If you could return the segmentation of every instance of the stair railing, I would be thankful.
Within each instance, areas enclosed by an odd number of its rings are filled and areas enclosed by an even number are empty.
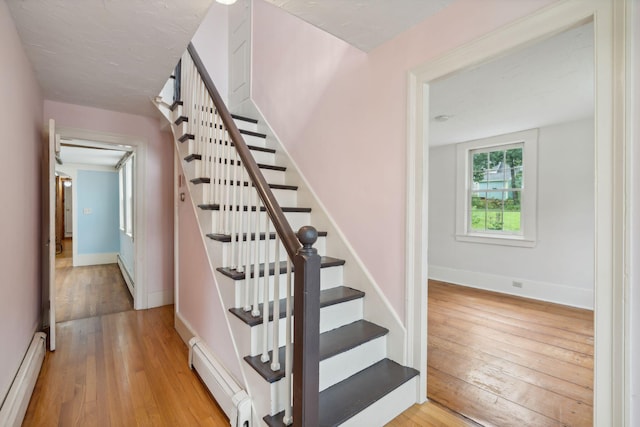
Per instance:
[[[254,316],[262,316],[261,362],[268,363],[273,371],[284,370],[285,391],[283,424],[309,427],[318,426],[319,406],[319,322],[320,258],[313,246],[317,238],[317,232],[313,227],[305,226],[295,233],[266,181],[193,45],[189,44],[187,51],[182,57],[180,87],[184,133],[180,140],[189,144],[189,154],[199,161],[196,169],[204,188],[204,206],[212,211],[211,220],[212,233],[227,236],[230,240],[229,250],[224,253],[224,266],[244,275],[242,297],[242,307]],[[280,341],[280,299],[284,293],[285,350],[283,368],[279,353]],[[274,264],[269,263],[270,251],[274,251]],[[279,273],[284,274],[284,283],[280,283]],[[270,285],[270,271],[273,275],[272,292]],[[292,307],[295,322],[291,322]],[[269,302],[272,297],[273,302],[271,310]],[[293,270],[295,282],[291,279]]]

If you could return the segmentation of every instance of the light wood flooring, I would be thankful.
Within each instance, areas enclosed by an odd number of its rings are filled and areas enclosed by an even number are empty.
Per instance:
[[[593,422],[593,312],[437,282],[429,281],[428,337],[428,397],[433,400],[485,426],[591,426]]]
[[[117,264],[76,267],[72,267],[71,239],[63,239],[63,253],[56,256],[56,322],[60,322],[131,310],[133,306],[133,301],[119,270]]]
[[[586,426],[592,424],[593,337],[591,312],[516,298],[430,281],[429,297],[428,392],[430,401],[422,405],[415,405],[389,423],[388,427],[417,426],[465,427],[470,426]],[[57,324],[58,350],[47,354],[23,426],[228,426],[228,420],[196,376],[187,366],[188,350],[173,327],[174,313],[173,305],[155,309],[93,315]]]

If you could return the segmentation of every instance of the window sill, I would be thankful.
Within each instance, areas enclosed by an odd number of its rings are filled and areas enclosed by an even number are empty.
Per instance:
[[[455,235],[456,241],[475,243],[500,245],[505,246],[526,247],[531,248],[536,246],[536,240],[528,239],[522,236],[499,235],[471,234],[459,235]]]

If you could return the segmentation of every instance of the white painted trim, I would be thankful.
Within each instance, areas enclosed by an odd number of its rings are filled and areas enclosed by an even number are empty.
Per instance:
[[[428,252],[428,204],[429,200],[427,177],[423,175],[428,171],[429,151],[424,149],[426,136],[428,132],[429,121],[423,121],[416,114],[424,109],[423,103],[429,99],[428,86],[419,84],[415,74],[410,74],[408,79],[407,110],[408,114],[407,167],[406,237],[405,242],[406,258],[405,279],[406,283],[405,298],[405,325],[407,329],[406,349],[407,365],[420,372],[416,401],[421,404],[427,400],[427,342],[426,338],[428,333],[427,310],[428,287],[427,280]]]
[[[413,150],[422,143],[427,144],[422,123],[424,117],[429,117],[428,105],[420,87],[437,79],[535,42],[586,22],[593,21],[595,33],[595,108],[596,127],[595,132],[596,219],[595,234],[595,359],[594,386],[594,426],[624,426],[630,404],[628,367],[624,361],[626,332],[624,326],[626,304],[624,300],[626,226],[623,215],[628,205],[624,185],[627,176],[624,148],[628,146],[626,129],[629,125],[625,108],[625,73],[626,69],[624,52],[626,3],[618,0],[563,0],[555,3],[418,67],[410,72],[409,81],[415,81],[410,103],[416,109],[411,111],[408,147]],[[408,187],[407,199],[414,214],[420,213],[424,206],[421,201],[428,190],[428,171],[406,178],[416,180],[416,185]],[[415,248],[406,268],[414,268],[426,258],[426,243],[416,243],[415,229],[407,229],[407,246]],[[417,150],[408,152],[409,159],[417,165],[422,163],[427,154]],[[414,281],[406,285],[421,290],[423,281]],[[418,222],[427,220],[416,216]]]
[[[180,336],[183,342],[188,346],[191,339],[196,336],[196,334],[193,328],[186,319],[182,316],[180,312],[176,311],[174,321],[174,326],[176,330]]]
[[[148,304],[147,308],[152,308],[164,306],[173,304],[174,300],[174,293],[173,289],[171,290],[165,290],[153,292],[148,292]]]
[[[131,275],[123,259],[117,253],[117,264],[120,270],[126,285],[132,298],[134,294],[135,284]]]
[[[110,133],[67,127],[57,127],[57,133],[63,137],[93,141],[98,141],[111,145],[123,145],[132,147],[136,158],[136,187],[134,191],[135,202],[134,209],[135,215],[134,261],[135,265],[134,272],[135,293],[134,297],[134,306],[135,310],[146,309],[148,305],[146,275],[146,245],[146,204],[143,197],[147,194],[146,184],[147,139],[141,137]],[[77,236],[77,216],[75,208],[73,214],[73,235]],[[73,238],[73,246],[74,262],[77,255],[77,239]],[[74,185],[72,195],[73,199],[78,200]],[[72,180],[77,177],[74,172]],[[143,244],[137,244],[138,240]]]
[[[74,259],[73,267],[96,265],[113,264],[117,262],[117,251],[112,253],[106,253],[84,254],[78,254]]]
[[[0,410],[0,426],[7,427],[20,427],[23,420],[40,371],[45,357],[46,335],[41,332],[37,332],[34,336],[8,392],[2,403]]]
[[[633,249],[632,240],[637,234],[637,230],[635,230],[633,216],[638,214],[633,209],[634,197],[632,193],[634,189],[634,182],[638,183],[637,174],[639,165],[633,163],[635,156],[634,142],[637,138],[636,133],[639,128],[637,123],[633,124],[636,117],[635,111],[638,101],[633,95],[626,98],[625,113],[626,126],[625,157],[625,168],[627,172],[625,178],[625,195],[627,202],[625,206],[625,219],[624,223],[627,230],[625,234],[625,256],[624,299],[625,303],[624,336],[624,352],[625,356],[624,377],[630,380],[625,382],[624,398],[629,399],[624,412],[624,425],[629,426],[640,423],[640,419],[634,419],[632,385],[633,387],[632,352],[633,344],[631,318],[633,300],[632,283],[636,280],[632,265]],[[625,82],[627,93],[636,94],[636,88],[634,76],[634,72],[639,72],[640,63],[633,60],[635,44],[640,36],[640,28],[634,26],[634,20],[640,10],[640,4],[635,0],[626,0],[626,33],[625,37],[626,75],[630,78]],[[636,359],[635,364],[637,372],[638,361]]]
[[[579,288],[561,284],[537,281],[514,277],[483,273],[433,265],[429,265],[429,279],[470,287],[508,294],[580,308],[593,310],[594,300],[594,289]],[[514,281],[521,283],[524,287],[518,288],[513,286]]]
[[[461,241],[488,244],[525,247],[532,247],[536,246],[537,230],[537,207],[538,135],[538,129],[530,129],[456,144],[456,211],[456,240]],[[522,234],[516,234],[480,232],[474,232],[470,230],[470,221],[469,217],[471,176],[470,152],[477,149],[490,148],[500,149],[514,143],[522,143],[523,156],[524,178],[522,191],[524,195],[521,207],[521,226]]]

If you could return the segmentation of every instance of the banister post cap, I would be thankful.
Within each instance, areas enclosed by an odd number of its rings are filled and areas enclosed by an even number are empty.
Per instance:
[[[316,229],[312,226],[304,226],[299,229],[297,235],[298,239],[304,248],[311,248],[316,241],[318,237],[318,233]]]

